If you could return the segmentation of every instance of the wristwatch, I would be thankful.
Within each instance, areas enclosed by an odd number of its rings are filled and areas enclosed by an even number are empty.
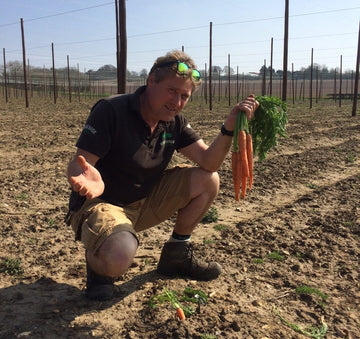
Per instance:
[[[232,132],[234,131],[230,131],[226,129],[224,123],[223,123],[221,127],[221,131],[222,135],[230,136],[232,137],[234,133]]]

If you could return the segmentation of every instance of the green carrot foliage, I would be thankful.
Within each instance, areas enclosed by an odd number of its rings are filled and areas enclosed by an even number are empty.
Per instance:
[[[255,113],[254,118],[249,123],[250,134],[252,134],[254,154],[258,155],[260,161],[265,159],[269,150],[277,145],[278,140],[278,136],[286,137],[286,124],[288,120],[286,103],[277,97],[267,96],[256,96],[256,100],[259,102],[259,106]]]

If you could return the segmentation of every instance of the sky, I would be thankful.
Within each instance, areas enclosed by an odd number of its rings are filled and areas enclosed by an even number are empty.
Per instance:
[[[285,0],[256,0],[252,1],[230,0],[126,0],[127,57],[127,70],[139,72],[145,68],[148,72],[156,58],[174,49],[184,49],[194,60],[199,70],[203,70],[209,63],[209,40],[210,22],[212,22],[212,45],[213,57],[212,64],[222,67],[226,66],[230,55],[230,66],[240,73],[258,72],[264,63],[270,67],[271,51],[271,42],[273,38],[273,69],[283,69],[283,52]],[[66,67],[68,55],[71,67],[79,67],[81,71],[96,70],[107,63],[116,66],[116,35],[115,4],[114,0],[0,0],[0,48],[5,51],[6,61],[22,61],[22,44],[20,18],[23,18],[26,52],[26,56],[31,66],[52,68],[51,43],[54,43],[55,67]],[[355,70],[360,18],[360,0],[289,0],[289,18],[288,69],[299,70],[310,65],[312,48],[314,63],[329,69],[339,68],[341,58],[343,71]],[[0,67],[4,64],[1,56]]]

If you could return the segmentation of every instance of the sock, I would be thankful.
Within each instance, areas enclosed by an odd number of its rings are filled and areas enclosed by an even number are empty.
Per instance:
[[[170,237],[169,242],[177,242],[190,241],[191,235],[181,235],[177,234],[174,230],[172,234]]]

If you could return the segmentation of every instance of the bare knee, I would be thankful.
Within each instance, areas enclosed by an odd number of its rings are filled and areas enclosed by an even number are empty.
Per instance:
[[[113,277],[117,277],[126,272],[131,264],[135,255],[138,246],[138,242],[134,235],[126,231],[120,231],[109,236],[100,247],[97,254],[88,253],[87,258],[91,266],[98,274]]]
[[[212,182],[213,188],[216,192],[216,194],[218,193],[220,184],[220,178],[218,172],[211,172],[210,180],[211,184]]]
[[[198,168],[194,172],[191,179],[191,195],[194,197],[205,193],[211,198],[215,198],[218,193],[220,184],[220,180],[218,172],[211,172]]]

